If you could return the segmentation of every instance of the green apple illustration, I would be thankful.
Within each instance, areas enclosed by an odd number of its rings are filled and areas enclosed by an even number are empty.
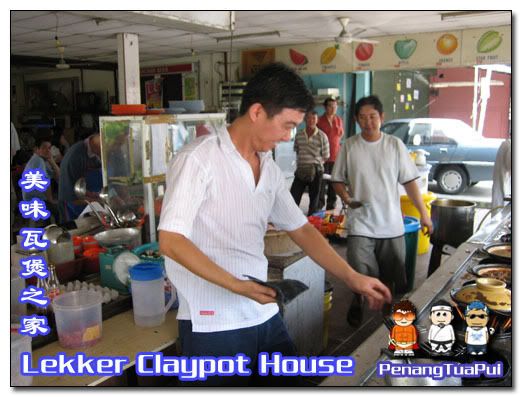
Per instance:
[[[417,41],[413,39],[407,39],[403,40],[397,40],[394,45],[394,48],[395,52],[400,59],[405,60],[409,58],[415,52],[417,45]]]

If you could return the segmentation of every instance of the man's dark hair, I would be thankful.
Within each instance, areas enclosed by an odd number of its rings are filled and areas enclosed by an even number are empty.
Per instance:
[[[377,110],[380,115],[384,114],[383,113],[383,105],[379,98],[375,95],[371,95],[371,96],[364,97],[362,98],[356,103],[355,108],[355,116],[358,116],[360,111],[362,107],[368,105],[373,106],[375,110]]]
[[[285,108],[306,112],[314,107],[314,99],[301,77],[287,66],[281,63],[272,63],[259,70],[250,80],[245,88],[242,99],[239,115],[244,115],[253,104],[260,103],[263,107],[270,118],[281,112]]]
[[[41,128],[43,129],[39,129],[37,133],[35,134],[35,138],[34,147],[39,148],[40,148],[43,143],[46,142],[52,143],[52,132],[50,129],[46,128]]]
[[[329,102],[338,102],[336,101],[338,100],[333,97],[329,97],[324,100],[323,105],[326,108],[327,107]]]
[[[307,111],[305,116],[310,115],[308,114],[314,115],[318,115],[317,111],[313,110],[308,110],[310,111]]]

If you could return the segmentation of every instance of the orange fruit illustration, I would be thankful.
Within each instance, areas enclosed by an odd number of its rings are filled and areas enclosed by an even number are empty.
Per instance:
[[[442,34],[437,41],[436,47],[439,52],[440,53],[444,55],[448,55],[452,53],[457,49],[458,45],[458,41],[456,37],[452,34]]]

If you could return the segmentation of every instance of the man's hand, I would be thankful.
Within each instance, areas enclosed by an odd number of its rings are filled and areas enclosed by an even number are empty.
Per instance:
[[[426,214],[425,216],[421,216],[421,224],[422,230],[425,235],[431,235],[433,232],[433,225],[430,217]]]
[[[386,303],[391,303],[392,299],[391,292],[382,282],[375,278],[371,277],[356,272],[347,283],[349,288],[354,292],[364,296],[368,302],[371,310],[378,310]]]
[[[276,302],[276,292],[274,289],[264,286],[252,281],[244,280],[238,280],[236,284],[233,289],[233,292],[243,296],[247,297],[256,301],[261,304],[264,304]]]
[[[356,209],[361,207],[365,204],[360,201],[351,199],[347,202],[347,205],[352,209]]]

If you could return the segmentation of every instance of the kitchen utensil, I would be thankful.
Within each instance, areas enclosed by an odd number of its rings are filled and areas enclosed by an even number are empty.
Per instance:
[[[128,285],[129,279],[128,272],[128,268],[140,262],[140,258],[135,255],[121,246],[117,246],[108,249],[107,252],[103,252],[99,253],[100,277],[102,286],[114,289],[123,294],[129,294]]]
[[[464,307],[473,301],[483,301],[490,309],[503,315],[510,316],[511,314],[511,291],[506,288],[506,284],[502,281],[491,278],[480,278],[475,281],[467,283],[460,288],[451,289],[450,295],[453,300]]]
[[[437,199],[431,203],[431,217],[433,224],[433,232],[430,237],[432,244],[439,246],[446,244],[457,247],[464,242],[473,234],[474,218],[476,203],[468,201],[445,199]]]
[[[258,279],[252,276],[246,275],[242,275],[245,277],[261,285],[269,287],[275,290],[277,294],[276,299],[280,304],[287,304],[303,292],[309,289],[309,287],[300,281],[298,280],[287,279],[274,281],[269,281],[265,282]]]
[[[141,230],[137,228],[122,228],[118,229],[107,230],[103,232],[97,233],[94,237],[102,247],[111,247],[119,245],[125,246],[131,249],[136,247],[141,244]]]
[[[86,196],[87,189],[86,188],[86,181],[84,177],[81,177],[75,182],[74,187],[74,192],[79,199],[84,199]]]
[[[48,247],[47,254],[48,260],[50,263],[59,264],[72,261],[75,259],[74,248],[73,244],[71,240],[68,241],[52,244]]]
[[[55,316],[56,326],[60,345],[65,348],[82,348],[94,345],[101,339],[102,327],[102,311],[101,306],[103,298],[99,292],[95,292],[91,290],[80,290],[82,291],[68,292],[55,297],[52,304]]]
[[[479,277],[493,278],[504,282],[508,285],[511,285],[512,277],[511,267],[505,264],[479,264],[471,267],[471,273]]]
[[[99,214],[99,213],[89,200],[85,200],[87,190],[86,187],[86,181],[84,177],[80,177],[76,182],[74,186],[74,192],[78,198],[78,199],[83,200],[85,201],[100,222],[100,223],[106,227],[107,227],[107,224],[104,219],[102,215]]]
[[[493,243],[485,245],[482,249],[485,252],[491,257],[502,262],[510,264],[512,260],[511,253],[512,248],[511,243],[506,243],[502,242],[500,243]]]
[[[158,263],[139,263],[129,269],[131,284],[131,291],[132,295],[134,320],[136,325],[144,327],[153,327],[161,325],[165,319],[165,315],[174,302],[176,294],[172,294],[170,300],[165,305],[164,278],[164,272],[162,266]]]
[[[108,187],[104,186],[99,193],[99,197],[102,202],[104,203],[105,207],[108,211],[112,219],[118,227],[122,227],[122,225],[120,221],[114,212],[110,204],[109,196],[108,191]]]
[[[48,239],[51,243],[52,244],[56,244],[60,240],[61,242],[66,241],[71,238],[70,234],[65,230],[61,227],[55,224],[50,224],[52,225],[49,225],[44,228],[44,232],[43,239]]]

